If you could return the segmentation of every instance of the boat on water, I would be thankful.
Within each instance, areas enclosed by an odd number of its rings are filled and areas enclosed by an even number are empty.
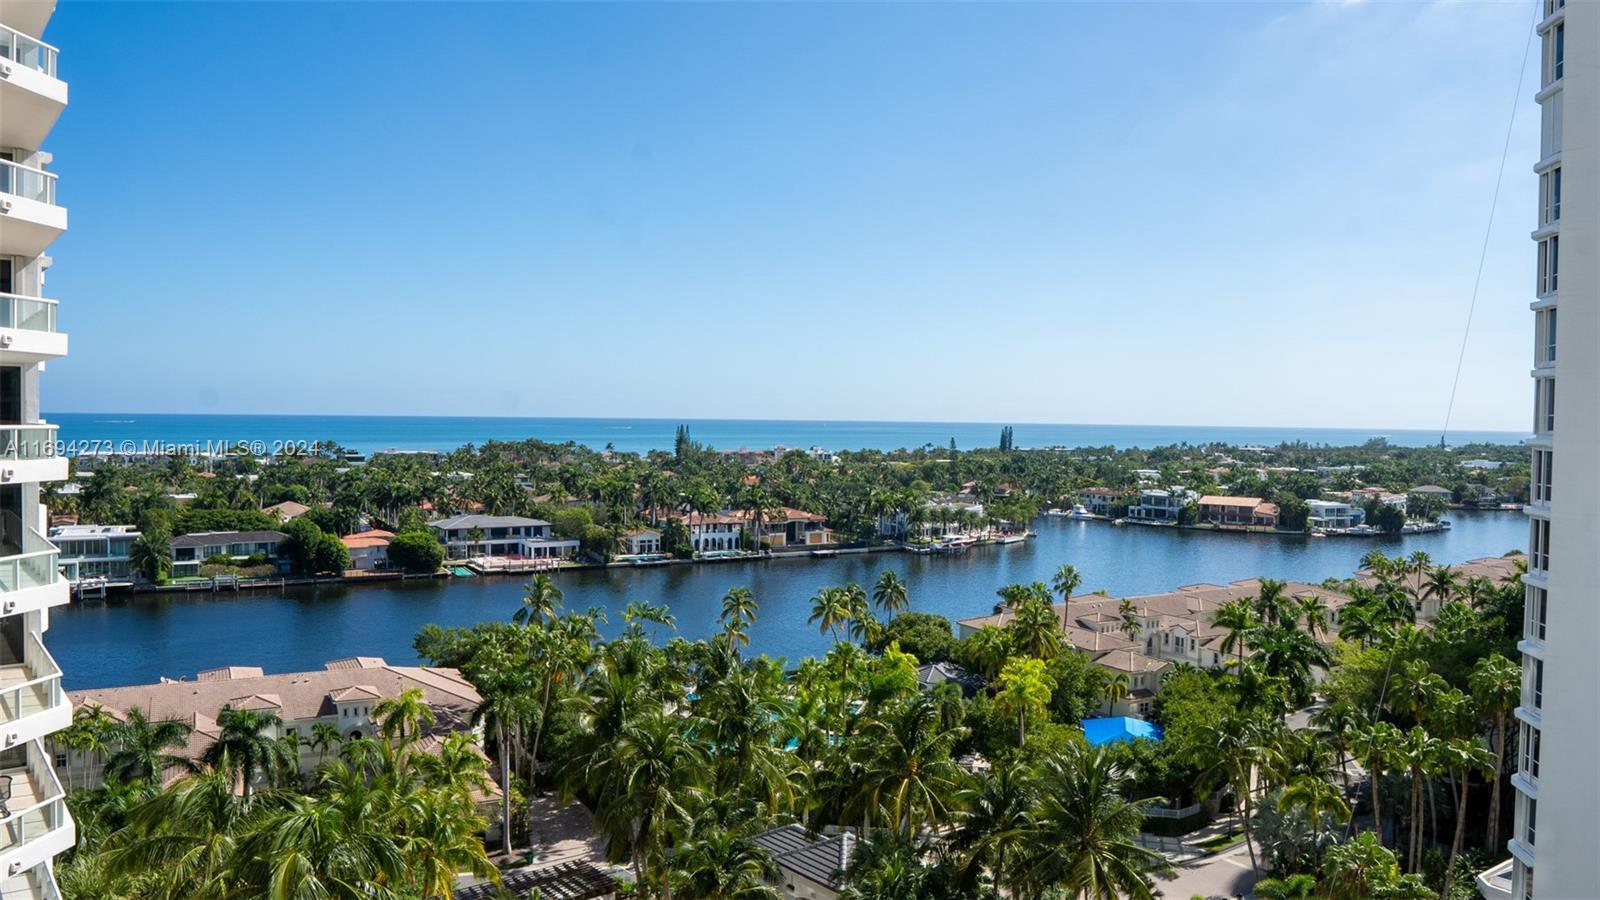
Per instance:
[[[976,539],[968,535],[956,535],[943,538],[931,546],[931,552],[938,553],[961,553],[976,543]]]
[[[1053,507],[1045,511],[1045,516],[1056,517],[1064,517],[1069,516],[1082,506],[1074,506],[1072,511],[1063,510],[1059,508]]]
[[[1088,511],[1082,504],[1076,504],[1069,513],[1066,514],[1067,518],[1075,520],[1091,520],[1099,517]]]

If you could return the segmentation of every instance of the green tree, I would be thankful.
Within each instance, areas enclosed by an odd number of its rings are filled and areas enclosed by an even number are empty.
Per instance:
[[[130,707],[121,720],[108,728],[105,743],[111,749],[104,768],[106,779],[128,783],[136,780],[157,784],[165,771],[192,771],[193,763],[189,759],[171,752],[186,747],[192,730],[186,723],[170,719],[151,721],[139,707]]]
[[[275,713],[251,709],[240,709],[225,705],[217,716],[218,736],[202,755],[202,760],[210,766],[236,774],[246,798],[252,795],[257,774],[263,774],[270,780],[280,779],[291,770],[292,764],[287,747],[273,734],[281,725],[281,718]]]
[[[999,674],[999,689],[995,697],[996,704],[1004,711],[1016,716],[1018,724],[1018,747],[1023,746],[1026,742],[1028,718],[1041,716],[1049,708],[1054,682],[1047,672],[1045,662],[1039,659],[1018,657],[1008,661]]]
[[[387,548],[388,559],[391,564],[410,574],[430,574],[438,571],[445,558],[445,548],[431,532],[413,530],[397,534],[390,542]]]

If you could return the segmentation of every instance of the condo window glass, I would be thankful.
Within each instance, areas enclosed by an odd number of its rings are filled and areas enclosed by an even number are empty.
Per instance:
[[[1558,289],[1559,262],[1559,236],[1552,236],[1538,243],[1538,276],[1536,288],[1538,294],[1542,296],[1554,292]]]
[[[1537,779],[1539,774],[1540,754],[1540,730],[1524,723],[1522,727],[1522,769],[1531,779]]]
[[[1547,519],[1531,519],[1530,549],[1529,568],[1542,573],[1548,571],[1549,560],[1550,523]]]
[[[1535,450],[1532,454],[1532,465],[1531,492],[1533,501],[1545,503],[1550,501],[1553,478],[1553,452],[1548,450]]]
[[[1560,165],[1540,175],[1540,195],[1541,205],[1540,225],[1550,225],[1560,221],[1561,191],[1562,183]]]
[[[1547,593],[1545,589],[1531,586],[1527,590],[1527,621],[1526,633],[1529,638],[1544,641],[1546,633]]]

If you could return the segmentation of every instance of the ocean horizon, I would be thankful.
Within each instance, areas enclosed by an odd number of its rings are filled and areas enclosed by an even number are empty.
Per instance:
[[[71,452],[139,450],[162,444],[221,448],[242,441],[274,448],[292,442],[332,441],[364,453],[386,450],[451,450],[466,444],[534,439],[557,443],[571,441],[594,448],[639,453],[672,449],[678,425],[687,425],[694,440],[721,450],[817,447],[832,451],[913,449],[927,445],[968,449],[997,446],[1001,427],[1012,424],[1017,448],[1062,447],[1145,448],[1182,443],[1274,446],[1286,442],[1339,446],[1357,445],[1378,437],[1398,446],[1430,446],[1439,443],[1439,432],[1420,429],[1306,427],[858,421],[854,420],[791,420],[341,415],[161,414],[72,412],[45,414],[46,421],[59,425],[59,439]],[[1512,431],[1461,430],[1448,434],[1447,445],[1520,443],[1527,435]]]

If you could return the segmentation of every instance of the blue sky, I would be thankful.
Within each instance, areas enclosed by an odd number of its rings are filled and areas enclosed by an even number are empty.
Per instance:
[[[45,36],[59,47],[72,102],[49,141],[72,222],[49,278],[73,346],[44,380],[46,409],[80,411],[651,416],[1437,427],[1444,414],[1532,7],[1522,4],[734,4],[62,3]],[[1524,87],[1455,418],[1457,427],[1523,429],[1529,419],[1537,110],[1531,73]]]

